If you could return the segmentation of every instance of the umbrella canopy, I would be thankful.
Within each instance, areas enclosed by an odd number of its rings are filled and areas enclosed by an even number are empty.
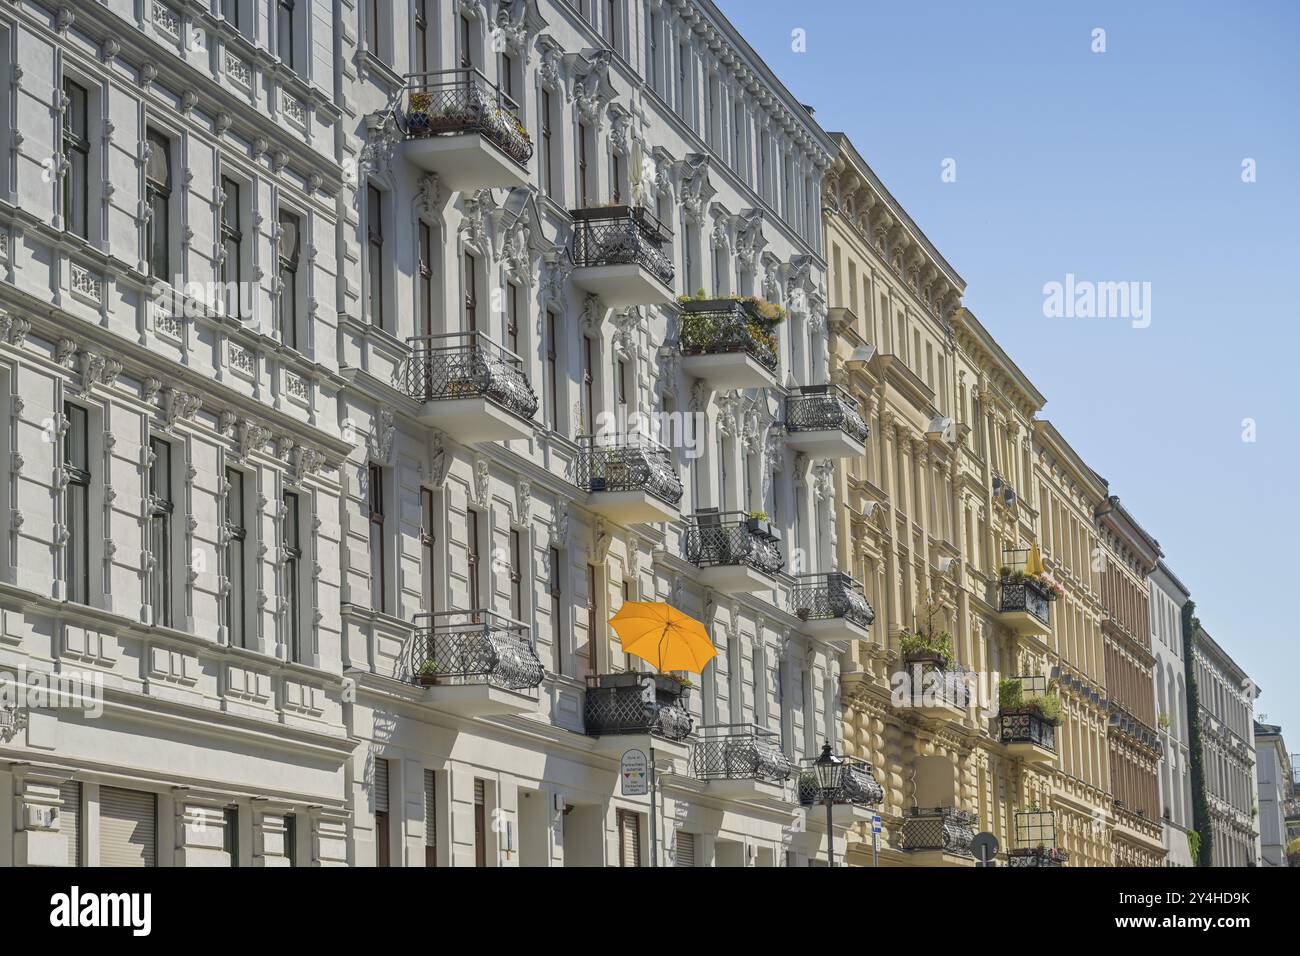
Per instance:
[[[1040,576],[1045,572],[1037,542],[1032,544],[1026,563],[1026,573],[1035,576]]]
[[[669,605],[659,602],[627,601],[610,620],[624,651],[652,664],[661,672],[677,670],[698,673],[717,652],[711,641],[703,624]]]

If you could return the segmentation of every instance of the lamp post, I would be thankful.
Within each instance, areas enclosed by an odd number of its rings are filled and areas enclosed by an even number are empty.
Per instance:
[[[832,752],[828,741],[824,743],[821,753],[814,763],[815,771],[822,797],[826,807],[826,817],[828,848],[828,866],[834,867],[833,806],[842,786],[841,778],[843,759]]]

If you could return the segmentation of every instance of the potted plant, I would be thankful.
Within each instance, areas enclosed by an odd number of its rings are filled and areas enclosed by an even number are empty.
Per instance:
[[[406,118],[408,135],[423,135],[428,132],[430,124],[430,111],[433,105],[433,93],[426,91],[411,92],[408,102]]]
[[[439,668],[437,662],[432,660],[426,660],[419,667],[416,674],[417,682],[422,686],[432,686],[436,684],[439,673]]]

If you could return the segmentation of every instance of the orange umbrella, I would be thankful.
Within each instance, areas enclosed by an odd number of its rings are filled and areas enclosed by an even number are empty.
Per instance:
[[[623,650],[652,664],[661,672],[678,671],[701,673],[705,665],[717,653],[703,624],[665,603],[655,602],[627,601],[609,621],[619,637]]]

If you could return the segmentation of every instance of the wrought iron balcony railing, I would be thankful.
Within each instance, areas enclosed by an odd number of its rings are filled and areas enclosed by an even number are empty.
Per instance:
[[[1020,743],[1031,743],[1055,752],[1056,748],[1055,724],[1043,718],[1034,708],[1027,707],[1011,710],[1001,710],[998,716],[1001,742],[1005,744]]]
[[[874,769],[871,764],[858,758],[846,757],[840,771],[840,779],[835,802],[868,806],[880,805],[884,797],[883,788],[874,776]],[[815,771],[806,764],[798,780],[798,798],[801,805],[808,806],[822,802],[824,798]]]
[[[1046,626],[1050,623],[1049,612],[1049,599],[1045,590],[1034,579],[1026,577],[1019,581],[1004,579],[1001,583],[1000,613],[1027,611]]]
[[[791,607],[796,616],[804,620],[841,618],[849,620],[867,629],[874,622],[874,611],[864,595],[861,586],[848,575],[838,572],[818,574],[806,574],[798,576],[791,594]]]
[[[1033,847],[1031,848],[1016,848],[1007,850],[1007,862],[1009,867],[1060,867],[1065,866],[1069,858],[1069,852],[1055,847]]]
[[[865,444],[869,436],[869,428],[861,415],[858,403],[843,389],[833,385],[801,386],[799,394],[787,396],[785,403],[785,424],[788,431],[793,432],[838,429],[850,437]]]
[[[702,509],[689,519],[685,543],[686,559],[700,568],[747,565],[765,574],[774,575],[784,567],[784,560],[773,529],[764,521],[749,518],[742,512],[724,512]]]
[[[417,401],[426,402],[482,397],[524,420],[531,420],[538,407],[538,400],[523,371],[523,362],[519,357],[479,332],[465,332],[408,338],[412,353],[406,371],[406,393]]]
[[[576,209],[569,212],[575,223],[572,252],[573,263],[576,268],[618,265],[639,265],[670,289],[674,279],[670,230],[651,213],[642,206],[617,205]]]
[[[594,736],[633,734],[651,734],[675,741],[685,740],[691,734],[693,719],[687,709],[687,691],[682,683],[667,675],[626,672],[587,677],[584,705],[584,725],[587,735]]]
[[[410,138],[476,133],[484,135],[520,166],[526,165],[533,154],[533,146],[521,119],[521,111],[518,105],[476,69],[469,68],[408,75],[406,89],[401,92],[393,110],[394,121],[404,136]]]
[[[970,856],[976,818],[973,813],[951,807],[922,808],[914,806],[905,818],[901,828],[901,849],[912,851],[941,850],[954,855]]]
[[[688,300],[681,303],[682,320],[679,344],[682,355],[707,355],[742,352],[747,354],[773,374],[778,371],[779,361],[776,338],[772,331],[772,323],[760,315],[755,305],[747,300],[719,299]]]
[[[649,438],[637,435],[623,438],[603,439],[596,436],[580,436],[581,447],[577,461],[577,485],[588,492],[619,492],[643,490],[669,505],[678,506],[683,494],[683,486],[669,449]]]
[[[544,669],[535,651],[527,625],[486,610],[417,613],[409,653],[409,674],[412,681],[423,684],[489,684],[511,690],[526,690],[539,686],[544,676]]]
[[[756,780],[774,783],[786,782],[792,771],[791,762],[781,749],[777,734],[748,725],[710,725],[699,728],[692,756],[692,773],[699,780]]]
[[[964,709],[969,705],[972,672],[962,665],[944,661],[936,655],[919,653],[903,657],[902,666],[907,676],[910,693],[908,707],[948,706]]]

